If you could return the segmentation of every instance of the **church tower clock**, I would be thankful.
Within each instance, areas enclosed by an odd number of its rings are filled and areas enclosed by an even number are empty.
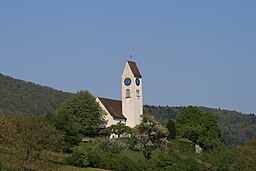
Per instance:
[[[131,61],[127,61],[122,75],[122,111],[123,115],[127,118],[126,123],[126,125],[133,128],[134,127],[139,124],[141,119],[140,117],[143,113],[142,91],[142,77],[137,66],[135,62]]]

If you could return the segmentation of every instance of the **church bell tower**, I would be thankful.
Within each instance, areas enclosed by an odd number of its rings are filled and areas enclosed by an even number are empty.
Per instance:
[[[139,124],[141,119],[140,117],[143,113],[142,91],[142,77],[137,66],[135,62],[131,61],[127,61],[122,75],[122,111],[123,115],[127,118],[126,123],[126,125],[133,128],[134,127]]]

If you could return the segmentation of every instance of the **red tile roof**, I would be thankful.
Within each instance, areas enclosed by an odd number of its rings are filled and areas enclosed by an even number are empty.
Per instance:
[[[113,118],[124,119],[126,120],[126,118],[122,113],[122,102],[123,101],[110,99],[99,97],[98,98],[108,111]]]
[[[135,62],[131,61],[127,61],[131,69],[134,76],[137,77],[141,78],[142,77],[138,68]]]

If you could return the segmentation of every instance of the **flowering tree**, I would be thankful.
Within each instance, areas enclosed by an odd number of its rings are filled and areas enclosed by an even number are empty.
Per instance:
[[[135,141],[136,145],[135,147],[143,152],[145,158],[150,159],[152,155],[152,151],[163,146],[168,142],[166,139],[168,135],[168,130],[158,123],[155,120],[152,116],[144,114],[143,116],[142,114],[142,122],[134,128],[133,137]]]

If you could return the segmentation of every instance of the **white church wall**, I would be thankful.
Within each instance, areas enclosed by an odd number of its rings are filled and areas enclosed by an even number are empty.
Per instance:
[[[104,126],[109,127],[114,124],[116,124],[120,122],[125,124],[126,122],[126,120],[125,119],[113,118],[105,107],[99,99],[100,98],[96,98],[96,100],[99,104],[102,109],[103,110],[107,113],[106,114],[104,117],[106,124],[106,125]]]
[[[140,117],[143,113],[142,91],[142,81],[140,77],[140,84],[138,87],[135,83],[136,77],[135,78],[127,61],[122,75],[122,107],[123,115],[127,118],[126,125],[132,127],[133,127],[140,123],[141,118]],[[128,86],[127,87],[124,83],[124,81],[126,78],[130,78],[131,80],[131,84]],[[126,96],[126,90],[129,89],[130,91],[130,96],[128,99]],[[137,94],[136,90],[140,91],[139,92],[139,96],[137,96]]]
[[[101,102],[98,97],[97,99],[96,97],[96,100],[99,104],[102,109],[102,110],[106,112],[106,115],[104,117],[106,124],[105,126],[108,127],[112,125],[113,123],[113,118],[102,103]]]

